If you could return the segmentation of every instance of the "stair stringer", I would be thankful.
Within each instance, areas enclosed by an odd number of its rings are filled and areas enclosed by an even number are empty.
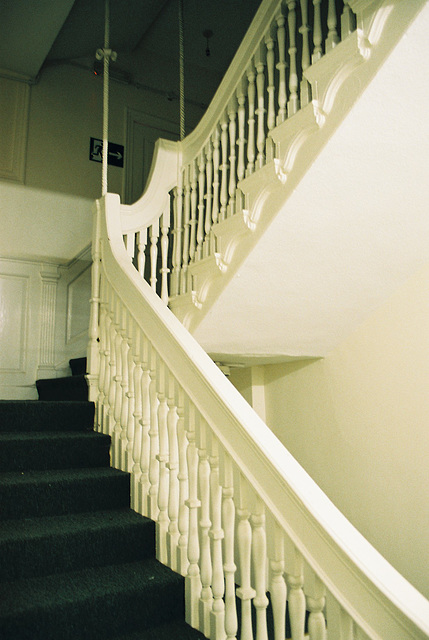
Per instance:
[[[212,230],[216,241],[216,257],[192,263],[188,267],[192,288],[189,293],[170,298],[169,305],[171,309],[191,333],[203,322],[204,317],[242,265],[259,239],[285,204],[303,176],[353,105],[365,83],[356,80],[354,73],[368,58],[368,48],[363,48],[357,32],[353,33],[307,71],[313,94],[318,97],[270,132],[269,139],[275,146],[275,158],[237,184],[237,213],[213,226]],[[337,102],[342,106],[335,109]]]
[[[222,222],[222,236],[218,238],[217,250],[218,262],[223,268],[212,271],[206,270],[203,278],[196,278],[186,304],[180,303],[179,296],[170,301],[171,309],[210,353],[222,352],[222,337],[218,331],[220,311],[216,312],[216,305],[221,304],[219,300],[234,278],[239,278],[243,269],[259,269],[261,265],[250,264],[252,251],[281,211],[285,212],[288,201],[308,171],[383,65],[423,6],[424,2],[416,2],[407,6],[402,3],[380,5],[378,10],[358,15],[358,29],[305,72],[312,88],[313,101],[270,132],[275,148],[275,159],[239,183],[237,202],[245,204],[235,215]],[[299,357],[324,355],[323,349],[293,354],[286,346],[284,351],[277,350],[275,354]],[[235,320],[227,308],[223,315],[222,326]],[[233,238],[232,225],[240,229],[241,235]],[[219,345],[213,345],[213,336],[218,334]],[[264,352],[254,353],[259,356],[272,355]],[[216,224],[213,230],[216,237],[218,231]],[[213,314],[217,319],[215,323],[210,319]],[[273,277],[267,271],[266,278]]]

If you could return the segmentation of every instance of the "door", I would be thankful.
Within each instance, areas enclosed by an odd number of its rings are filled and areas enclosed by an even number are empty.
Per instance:
[[[127,113],[127,127],[125,163],[125,181],[123,199],[124,203],[131,204],[138,200],[142,194],[148,177],[151,165],[155,143],[158,138],[163,138],[171,140],[179,140],[178,124],[161,118],[148,115],[128,108]]]

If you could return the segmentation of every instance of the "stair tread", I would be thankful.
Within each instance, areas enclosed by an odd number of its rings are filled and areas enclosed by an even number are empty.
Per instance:
[[[166,586],[181,588],[183,578],[160,563],[154,558],[150,558],[142,562],[134,562],[87,569],[42,577],[37,577],[0,584],[0,619],[13,618],[38,609],[48,610],[56,606],[75,606],[78,602],[90,601],[93,605],[96,600],[109,598],[117,593],[128,594],[143,592],[147,589],[157,588],[161,590]]]
[[[56,516],[38,517],[6,520],[0,523],[0,545],[11,540],[19,541],[37,539],[43,537],[61,534],[68,534],[81,531],[91,531],[96,533],[107,528],[113,529],[122,527],[126,525],[147,526],[154,527],[152,521],[130,509],[124,509],[87,512]]]
[[[66,441],[77,440],[92,440],[99,439],[101,441],[110,441],[110,436],[94,431],[71,432],[67,431],[56,431],[51,431],[36,432],[12,431],[6,431],[0,432],[0,442],[6,442],[19,441],[23,442],[28,441],[52,441],[53,439]]]
[[[0,473],[0,488],[8,486],[30,484],[49,485],[53,483],[73,482],[75,481],[84,483],[88,480],[106,477],[110,478],[127,476],[128,474],[119,470],[109,467],[89,468],[51,470],[43,470],[13,471]]]

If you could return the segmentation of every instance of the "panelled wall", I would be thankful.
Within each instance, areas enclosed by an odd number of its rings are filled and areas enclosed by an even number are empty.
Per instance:
[[[42,262],[0,259],[0,399],[31,399],[37,397],[35,383],[36,378],[58,377],[69,374],[68,359],[85,355],[88,331],[90,287],[90,250],[88,248],[67,265],[58,265]]]

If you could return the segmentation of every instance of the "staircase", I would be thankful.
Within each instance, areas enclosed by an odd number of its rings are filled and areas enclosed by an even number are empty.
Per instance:
[[[183,578],[155,560],[155,523],[129,509],[130,480],[127,473],[110,468],[110,437],[93,431],[94,405],[85,399],[87,392],[80,361],[71,361],[75,375],[70,378],[38,381],[40,401],[0,401],[0,563],[1,567],[0,604],[0,636],[3,640],[70,639],[119,639],[168,638],[188,639],[204,637],[184,623],[184,593]]]

